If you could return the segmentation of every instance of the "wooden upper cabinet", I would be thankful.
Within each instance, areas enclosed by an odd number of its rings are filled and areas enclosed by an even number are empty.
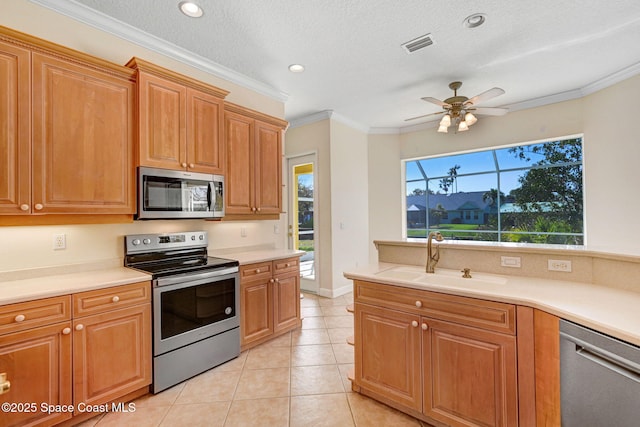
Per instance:
[[[13,214],[29,214],[31,178],[30,163],[31,143],[29,118],[31,109],[30,104],[31,95],[30,50],[0,41],[0,194],[0,213]]]
[[[225,174],[225,152],[222,123],[223,119],[223,100],[228,92],[202,83],[147,62],[138,58],[134,58],[126,65],[138,71],[139,97],[139,165],[167,169],[216,174]]]
[[[287,127],[287,122],[226,102],[225,107],[225,137],[227,150],[226,215],[247,215],[272,217],[282,213],[282,131]]]
[[[33,208],[35,213],[100,213],[129,214],[135,212],[135,180],[133,160],[135,83],[101,70],[71,61],[37,53],[32,53],[33,73]]]

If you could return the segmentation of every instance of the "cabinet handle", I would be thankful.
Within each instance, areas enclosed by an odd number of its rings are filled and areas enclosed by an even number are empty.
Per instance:
[[[112,299],[112,302],[115,303],[119,302],[120,298],[118,296],[114,296]]]
[[[274,279],[270,279],[269,282],[270,283],[274,283]]]
[[[276,283],[279,283],[279,278],[276,278],[274,279]]]
[[[261,210],[261,208],[259,207],[255,209],[258,211],[256,212],[260,212]]]
[[[415,320],[411,322],[411,323],[413,327],[417,327],[418,326],[418,322]]]
[[[22,204],[20,207],[21,210],[24,211],[28,211],[30,207],[29,206],[28,204]]]
[[[291,264],[287,263],[285,265],[286,268],[290,267],[290,265]]]
[[[422,323],[421,328],[426,331],[427,329],[428,331],[428,325],[426,323]]]
[[[79,324],[75,326],[75,330],[77,331],[80,331],[84,329],[84,325],[83,324]]]
[[[62,330],[62,334],[67,335],[71,333],[71,328],[67,327]]]
[[[422,306],[422,305],[421,301],[417,301],[416,300],[415,305],[417,308],[421,308]]]
[[[41,210],[43,209],[43,205],[41,204],[35,204],[35,209],[37,210]]]
[[[14,320],[18,323],[22,322],[26,319],[25,315],[20,314],[20,315],[15,316]]]
[[[252,212],[256,212],[256,208],[254,207],[252,207],[251,210]]]
[[[192,163],[190,163],[189,166],[189,168],[193,168],[196,166]]]
[[[187,163],[181,163],[181,165],[184,169],[185,168],[187,167]]]
[[[258,275],[261,271],[259,268],[255,270],[255,271]]]
[[[7,373],[0,373],[0,394],[3,394],[9,392],[10,388],[10,381],[7,380]]]

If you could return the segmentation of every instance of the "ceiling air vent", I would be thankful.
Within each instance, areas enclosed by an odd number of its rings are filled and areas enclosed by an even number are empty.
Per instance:
[[[426,34],[401,45],[407,52],[409,54],[413,53],[421,49],[429,46],[435,43],[434,42],[431,34]]]

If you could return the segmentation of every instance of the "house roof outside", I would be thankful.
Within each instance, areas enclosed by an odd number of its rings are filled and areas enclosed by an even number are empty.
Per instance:
[[[445,210],[449,211],[462,210],[489,210],[489,205],[488,201],[483,200],[483,196],[487,191],[479,191],[475,192],[461,192],[449,194],[428,194],[429,209],[435,209],[439,204],[443,206]],[[408,210],[425,210],[425,195],[411,195],[407,197],[407,203]]]

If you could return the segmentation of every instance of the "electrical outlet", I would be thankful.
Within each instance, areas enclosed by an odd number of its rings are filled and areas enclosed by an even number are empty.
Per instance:
[[[521,268],[521,258],[517,257],[501,256],[501,266],[506,267],[517,268]]]
[[[247,237],[247,231],[246,227],[241,227],[240,232],[241,237]]]
[[[53,236],[53,250],[62,250],[66,249],[66,235],[64,234],[56,234],[54,235]]]
[[[549,259],[548,262],[548,270],[550,271],[571,272],[572,270],[571,261],[567,260],[557,260]]]

